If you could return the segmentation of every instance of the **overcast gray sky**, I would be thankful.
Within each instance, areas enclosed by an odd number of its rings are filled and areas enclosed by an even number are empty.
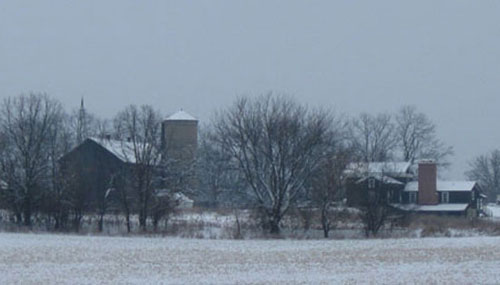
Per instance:
[[[500,120],[500,1],[268,1],[123,1],[34,1],[0,0],[0,99],[31,91],[41,91],[61,100],[67,109],[76,108],[82,95],[89,110],[102,117],[110,117],[128,104],[152,104],[165,114],[183,108],[205,122],[216,108],[230,104],[237,95],[266,93],[270,90],[291,94],[303,102],[335,108],[339,112],[355,115],[361,112],[397,111],[402,104],[414,104],[437,124],[439,137],[456,148],[452,168],[446,178],[461,178],[469,160],[475,156],[500,146],[500,131],[497,126]]]

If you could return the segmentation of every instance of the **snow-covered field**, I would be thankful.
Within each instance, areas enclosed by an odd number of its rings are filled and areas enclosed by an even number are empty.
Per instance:
[[[356,283],[389,284],[500,284],[500,237],[444,238],[366,240],[206,240],[171,238],[120,237],[75,236],[67,235],[0,233],[0,284],[296,284],[352,284]]]

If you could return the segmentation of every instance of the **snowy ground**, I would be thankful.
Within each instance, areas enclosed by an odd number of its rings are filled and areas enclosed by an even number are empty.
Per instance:
[[[66,235],[0,233],[0,284],[278,284],[347,284],[362,283],[409,284],[500,284],[500,237],[450,238],[398,239],[374,240],[314,240],[208,240],[167,238],[74,236]]]

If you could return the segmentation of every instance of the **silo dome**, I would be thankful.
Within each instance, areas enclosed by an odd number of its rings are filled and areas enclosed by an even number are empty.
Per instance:
[[[195,117],[186,112],[181,109],[181,110],[171,115],[166,118],[167,121],[198,121]]]

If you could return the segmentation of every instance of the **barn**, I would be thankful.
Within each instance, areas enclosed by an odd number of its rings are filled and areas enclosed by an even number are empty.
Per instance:
[[[80,144],[60,158],[61,167],[64,175],[73,181],[86,204],[95,209],[97,204],[101,203],[110,190],[125,186],[127,182],[126,176],[130,174],[135,164],[139,163],[136,159],[137,155],[134,151],[134,144],[128,140],[120,140],[112,139],[110,135],[99,138],[93,137],[87,138]],[[181,110],[168,117],[162,122],[161,141],[161,151],[157,154],[160,159],[172,158],[178,164],[193,160],[197,147],[198,121],[185,111]],[[159,183],[156,187],[161,188],[166,186]],[[173,165],[172,167],[180,167],[180,165]]]

